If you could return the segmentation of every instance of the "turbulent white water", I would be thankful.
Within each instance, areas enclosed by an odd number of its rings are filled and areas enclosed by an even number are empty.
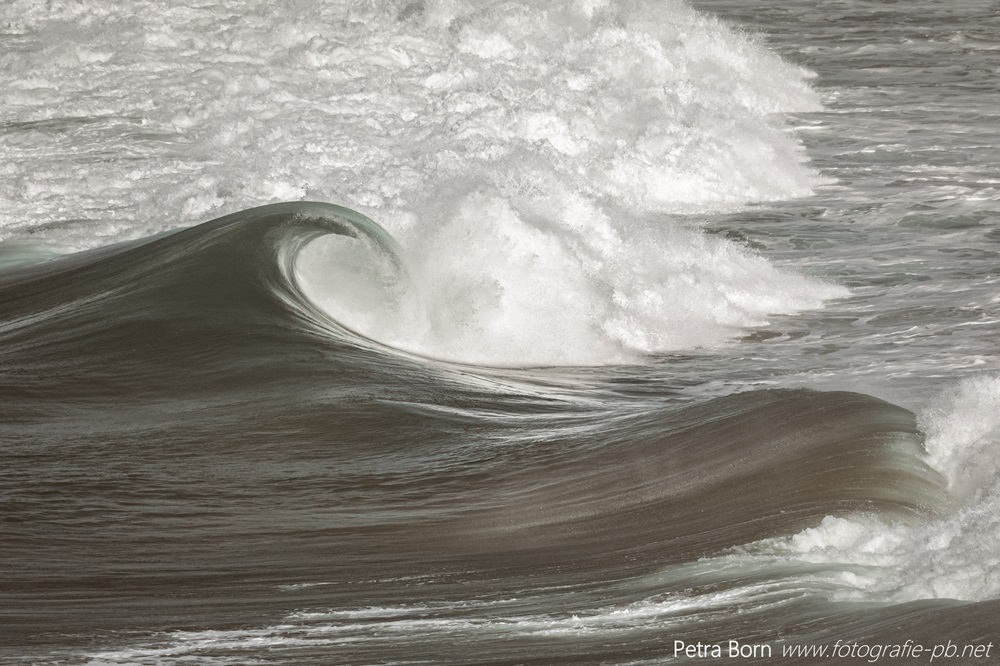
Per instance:
[[[6,5],[0,18],[9,59],[0,76],[3,132],[0,136],[0,238],[35,236],[80,247],[132,238],[266,202],[302,199],[330,201],[361,209],[397,236],[410,269],[410,305],[367,303],[360,312],[340,287],[344,271],[332,267],[344,249],[318,247],[303,259],[302,280],[309,293],[349,325],[377,339],[433,356],[485,364],[598,363],[633,359],[639,354],[719,343],[746,327],[766,324],[769,314],[816,307],[847,291],[782,270],[741,247],[670,220],[671,214],[734,209],[749,202],[805,195],[820,181],[780,114],[820,108],[806,71],[780,60],[759,43],[677,1],[619,4],[604,2],[509,2],[486,9],[468,2],[258,4],[232,1],[196,6],[144,1],[126,13],[113,3],[16,1]]]

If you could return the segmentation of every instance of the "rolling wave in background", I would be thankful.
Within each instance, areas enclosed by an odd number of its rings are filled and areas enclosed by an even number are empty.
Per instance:
[[[128,15],[113,3],[11,1],[0,12],[0,39],[8,58],[0,74],[0,517],[5,600],[0,605],[0,656],[24,664],[671,663],[677,642],[784,644],[992,641],[998,607],[1000,383],[989,343],[996,333],[994,181],[971,168],[962,186],[900,176],[893,160],[877,163],[900,193],[888,202],[859,154],[929,120],[918,114],[888,130],[867,110],[864,67],[818,93],[811,72],[774,54],[778,48],[679,2],[509,2],[487,10],[465,2],[299,2],[278,6],[231,0],[183,6],[143,0]],[[811,64],[832,78],[869,54],[844,48],[834,25],[879,25],[880,15],[841,15],[825,4],[798,27],[822,48]],[[989,22],[939,10],[941,31]],[[778,0],[760,10],[767,26],[792,20]],[[954,94],[984,95],[963,75]],[[902,98],[916,89],[905,71],[895,89]]]
[[[6,41],[13,54],[3,101],[12,114],[34,118],[5,126],[10,171],[0,188],[0,233],[10,238],[26,233],[79,248],[133,238],[256,204],[303,198],[346,203],[376,217],[402,246],[425,313],[387,314],[366,325],[366,333],[435,357],[492,365],[585,364],[634,361],[644,354],[725,341],[741,329],[766,322],[768,314],[814,308],[846,290],[781,270],[737,245],[664,217],[679,212],[732,209],[748,202],[806,194],[819,179],[777,113],[820,108],[804,71],[789,65],[734,31],[680,3],[513,3],[484,11],[474,3],[307,3],[250,10],[241,2],[167,9],[152,1],[125,15],[113,5],[41,4],[14,2]],[[310,295],[347,317],[351,308],[332,304],[322,283],[329,266],[351,251],[335,244],[306,265]]]

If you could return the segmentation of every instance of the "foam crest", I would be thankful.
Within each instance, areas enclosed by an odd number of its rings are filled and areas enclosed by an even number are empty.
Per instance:
[[[1000,443],[1000,376],[984,375],[967,379],[946,391],[921,417],[921,426],[927,437],[928,462],[948,478],[950,491],[960,500],[971,502],[992,491],[1000,480],[1000,453],[997,448]]]
[[[303,251],[298,274],[305,293],[344,324],[375,339],[427,356],[480,364],[507,365],[567,363],[587,364],[634,360],[641,355],[720,343],[745,326],[765,324],[770,313],[821,306],[822,299],[843,294],[840,288],[782,272],[734,244],[687,229],[654,223],[630,232],[640,237],[626,240],[606,213],[576,194],[563,192],[564,199],[548,206],[564,208],[531,217],[532,205],[518,207],[498,193],[477,191],[453,198],[440,213],[449,223],[404,244],[411,280],[408,291],[365,300],[366,310],[346,308],[344,302],[357,298],[335,267],[342,260],[340,251],[318,244]],[[348,241],[332,238],[329,242],[343,248]]]

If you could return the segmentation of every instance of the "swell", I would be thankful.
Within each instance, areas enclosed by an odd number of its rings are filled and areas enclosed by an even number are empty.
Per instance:
[[[560,438],[539,447],[539,455],[561,452],[549,465],[538,469],[519,467],[515,479],[490,492],[503,499],[502,506],[471,516],[462,537],[467,546],[480,540],[484,550],[522,550],[548,562],[612,555],[661,564],[688,561],[770,535],[791,534],[825,516],[872,512],[899,520],[918,520],[941,511],[949,503],[942,478],[922,461],[924,448],[911,412],[863,394],[798,390],[758,390],[727,396],[691,406],[649,409],[637,414],[591,414],[594,431],[589,437],[575,431],[575,442]]]
[[[35,438],[32,428],[50,427],[56,418],[106,438],[110,455],[125,436],[141,431],[180,450],[211,438],[221,454],[239,454],[241,439],[268,448],[287,445],[290,460],[308,452],[340,466],[336,479],[359,511],[354,523],[398,524],[402,535],[410,518],[432,516],[449,548],[466,555],[482,551],[548,551],[569,547],[598,552],[627,533],[638,547],[669,543],[672,558],[681,559],[797,528],[824,515],[869,509],[902,514],[932,511],[945,501],[941,478],[921,461],[923,440],[909,411],[862,394],[771,390],[750,391],[691,405],[657,401],[655,390],[640,403],[604,389],[589,390],[598,399],[579,402],[514,371],[480,371],[397,354],[371,343],[332,322],[297,289],[292,270],[298,250],[321,234],[363,236],[394,257],[394,241],[373,222],[347,209],[326,204],[300,203],[263,206],[145,241],[91,251],[0,274],[5,412],[27,440]],[[613,383],[595,370],[596,387]],[[421,549],[420,536],[402,550]],[[251,425],[261,437],[247,436]]]
[[[869,511],[901,520],[919,520],[947,502],[941,479],[922,462],[922,441],[911,412],[862,394],[761,390],[692,403],[649,387],[640,400],[613,391],[614,375],[594,369],[585,400],[519,372],[462,368],[395,353],[337,326],[307,301],[291,276],[297,250],[321,234],[363,235],[391,255],[393,243],[373,224],[345,209],[317,204],[284,204],[254,209],[154,239],[73,255],[0,275],[4,459],[0,487],[11,490],[3,501],[8,594],[21,611],[9,626],[19,641],[44,641],[46,631],[89,632],[104,629],[198,626],[282,613],[307,599],[274,590],[333,582],[338,603],[467,593],[488,578],[491,593],[534,585],[618,581],[756,540],[795,533],[827,516]],[[411,590],[407,576],[430,577],[431,582]],[[213,602],[192,605],[190,595]]]

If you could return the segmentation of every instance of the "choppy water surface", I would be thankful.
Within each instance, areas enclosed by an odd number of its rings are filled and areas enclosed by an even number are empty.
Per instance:
[[[874,645],[960,645],[953,663],[991,663],[1000,591],[998,205],[1000,11],[991,3],[709,2],[399,3],[302,2],[275,7],[234,0],[180,6],[145,0],[126,12],[114,4],[14,0],[0,10],[0,554],[0,654],[5,662],[51,664],[671,663],[688,661],[676,643],[712,645],[693,661],[730,663],[729,641],[738,641],[759,663],[869,663]],[[788,649],[838,643],[867,645],[868,653],[803,656]],[[929,654],[889,653],[880,660],[924,664]]]

